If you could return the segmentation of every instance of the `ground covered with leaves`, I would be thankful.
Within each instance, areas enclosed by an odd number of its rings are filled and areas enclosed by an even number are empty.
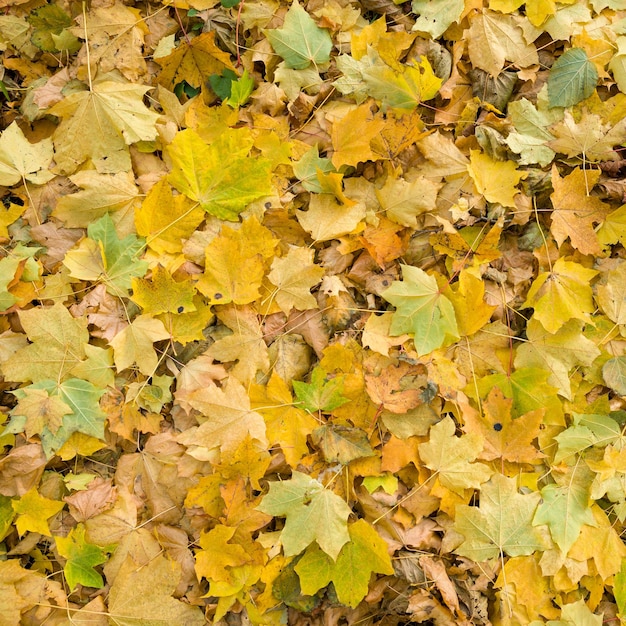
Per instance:
[[[309,0],[190,0],[173,3],[2,0],[0,21],[2,124],[0,139],[0,402],[0,583],[1,625],[381,624],[598,626],[626,619],[626,268],[626,157],[626,7],[622,0],[411,0]]]

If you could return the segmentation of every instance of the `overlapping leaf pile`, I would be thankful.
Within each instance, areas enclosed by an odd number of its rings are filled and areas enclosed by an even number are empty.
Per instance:
[[[0,138],[0,238],[0,354],[2,417],[0,472],[0,624],[356,624],[597,625],[626,619],[626,409],[626,184],[626,8],[621,0],[355,1],[185,0],[170,4],[5,0],[1,20],[3,128]]]

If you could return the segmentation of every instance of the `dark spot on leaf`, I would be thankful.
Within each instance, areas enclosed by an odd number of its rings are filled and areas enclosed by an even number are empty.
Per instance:
[[[493,427],[495,431],[500,432],[503,428],[502,424],[500,423],[495,423]]]
[[[219,292],[214,294],[214,298],[215,300],[219,300],[222,299],[223,295]]]
[[[179,306],[177,309],[178,314],[179,313],[182,313],[184,311],[184,307],[183,306]]]
[[[266,202],[264,206],[266,207],[264,208],[268,210],[270,209],[272,205],[271,206],[271,202],[267,201],[269,202]]]
[[[382,283],[384,286],[388,286],[389,282],[387,279],[384,279],[382,282]]]

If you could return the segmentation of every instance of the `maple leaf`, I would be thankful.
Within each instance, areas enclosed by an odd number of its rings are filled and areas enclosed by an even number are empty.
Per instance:
[[[53,435],[57,432],[62,423],[64,416],[70,414],[73,410],[57,396],[50,396],[46,390],[29,387],[23,390],[23,397],[19,400],[17,405],[12,411],[12,415],[26,418],[24,429],[26,436],[30,438],[32,435],[41,433],[46,427]]]
[[[267,444],[265,423],[261,415],[250,408],[250,400],[242,384],[234,378],[230,378],[225,386],[220,388],[214,385],[196,391],[189,395],[187,401],[189,405],[201,413],[199,428],[187,430],[177,437],[178,442],[192,449],[202,448],[211,449],[220,448],[224,451],[232,451],[243,441],[248,434],[262,443]]]
[[[57,170],[64,174],[72,174],[84,161],[91,160],[99,173],[115,173],[130,169],[130,156],[128,146],[139,141],[149,141],[155,139],[157,114],[147,109],[142,100],[149,88],[115,79],[109,74],[95,79],[91,89],[73,92],[47,112],[62,119],[53,136],[56,166]]]
[[[371,160],[376,160],[377,156],[370,147],[370,143],[374,137],[378,135],[384,126],[384,120],[372,114],[369,105],[361,105],[351,110],[339,120],[333,123],[331,136],[334,150],[332,157],[332,164],[337,168],[346,165],[356,166],[360,162]]]
[[[540,499],[540,493],[522,495],[518,493],[516,479],[507,477],[501,474],[496,474],[481,487],[479,507],[456,506],[455,529],[465,537],[464,541],[454,552],[479,562],[508,555],[513,556],[527,555],[544,548],[537,532],[531,524]]]
[[[477,457],[487,461],[499,458],[512,462],[535,463],[544,456],[531,442],[538,436],[545,410],[537,409],[519,417],[512,419],[511,412],[513,401],[504,397],[502,393],[498,388],[494,387],[482,405],[484,416],[482,420],[479,415],[472,412],[464,412],[464,430],[469,433],[479,433],[484,439],[483,449]]]
[[[366,457],[373,457],[377,455],[372,448],[365,432],[359,428],[354,428],[346,426],[334,425],[323,425],[312,432],[312,441],[321,451],[325,460],[329,463],[338,462],[344,465],[348,465],[353,460]]]
[[[172,597],[181,575],[181,566],[162,555],[157,555],[139,567],[130,556],[124,560],[110,589],[109,614],[120,626],[133,626],[139,622],[145,624],[155,624],[164,622],[184,624],[188,626],[200,626],[206,623],[201,610]]]
[[[391,335],[399,335],[412,332],[417,353],[422,355],[444,346],[459,338],[457,323],[451,302],[442,294],[435,278],[417,267],[402,265],[403,281],[394,281],[391,286],[382,293],[382,297],[396,307],[393,316],[390,329]]]
[[[516,130],[508,135],[506,139],[507,145],[515,152],[521,155],[520,164],[525,165],[535,163],[545,166],[552,162],[555,155],[554,151],[546,144],[555,138],[547,129],[550,124],[558,119],[556,113],[535,105],[523,97],[521,100],[510,102],[507,109]]]
[[[318,242],[331,240],[360,230],[359,226],[366,216],[367,211],[365,205],[360,202],[354,202],[346,198],[343,204],[339,203],[333,196],[327,193],[311,195],[307,211],[297,211],[297,217],[299,222],[306,231],[310,233],[314,240]]]
[[[304,555],[295,566],[303,593],[313,595],[332,582],[340,602],[355,608],[367,594],[371,573],[392,574],[393,570],[385,542],[369,524],[363,520],[358,520],[348,526],[350,541],[343,546],[335,562],[314,544],[307,549]]]
[[[144,245],[143,241],[132,234],[120,239],[110,216],[107,212],[98,220],[90,224],[87,230],[88,238],[82,240],[78,246],[66,254],[63,263],[69,271],[71,276],[80,280],[101,281],[105,284],[109,293],[119,296],[124,295],[131,287],[133,277],[143,276],[148,268],[148,263],[137,258]]]
[[[277,241],[268,229],[262,226],[254,216],[243,221],[240,228],[235,230],[223,225],[219,236],[212,240],[205,249],[205,270],[196,285],[198,290],[208,298],[210,303],[225,305],[232,302],[239,305],[253,302],[259,297],[261,285],[266,269],[266,265],[273,256]]]
[[[426,466],[435,472],[438,480],[442,486],[459,493],[468,488],[476,488],[489,479],[493,472],[484,464],[474,462],[482,450],[482,441],[478,433],[469,433],[460,438],[454,436],[456,428],[452,419],[447,417],[431,427],[429,441],[418,446],[420,457]]]
[[[413,65],[402,65],[397,69],[393,69],[381,62],[376,62],[363,68],[362,77],[369,95],[382,103],[383,110],[388,108],[399,111],[412,111],[421,103],[434,98],[442,84],[442,80],[436,76],[430,63],[427,58],[423,57]]]
[[[417,218],[424,214],[435,210],[437,195],[442,185],[421,176],[419,176],[410,182],[399,178],[388,177],[383,187],[375,192],[381,206],[389,219],[406,227],[417,227]]]
[[[237,221],[239,213],[243,211],[249,203],[272,193],[270,162],[265,158],[248,156],[253,144],[252,138],[248,129],[228,129],[208,145],[195,130],[187,129],[178,133],[168,147],[167,151],[173,166],[168,178],[173,187],[191,199],[197,201],[205,211],[222,219]]]
[[[164,86],[171,91],[175,90],[176,86],[184,81],[193,87],[200,88],[208,76],[219,74],[225,69],[235,70],[229,56],[215,44],[215,31],[209,31],[192,38],[187,37],[180,40],[179,45],[166,56],[160,56],[154,60],[163,68],[159,77],[159,84]]]
[[[518,191],[515,186],[525,177],[527,173],[517,170],[515,163],[511,161],[496,161],[486,154],[472,150],[470,154],[470,163],[468,167],[468,171],[479,193],[483,195],[487,201],[499,203],[506,207],[515,207],[515,196]]]
[[[60,302],[51,307],[30,309],[19,313],[20,323],[32,343],[18,350],[1,365],[5,379],[19,382],[38,381],[53,378],[62,380],[71,374],[72,370],[82,361],[85,355],[84,347],[89,341],[86,320],[82,318],[74,318]]]
[[[64,575],[70,590],[74,590],[77,584],[98,588],[104,584],[102,577],[93,567],[105,563],[107,559],[106,552],[103,548],[87,542],[85,538],[85,526],[80,523],[77,527],[73,528],[66,537],[54,536],[55,541],[59,554],[67,560],[64,566]]]
[[[263,307],[271,307],[274,301],[281,311],[288,315],[293,308],[301,311],[316,307],[317,303],[314,297],[310,292],[311,288],[319,283],[324,273],[324,269],[313,263],[314,251],[292,246],[285,256],[273,260],[268,279],[275,288],[270,291],[270,295],[266,296],[262,302]]]
[[[113,349],[116,369],[120,372],[134,364],[138,367],[139,371],[149,376],[153,374],[158,364],[158,358],[153,347],[154,342],[171,338],[161,321],[153,318],[149,315],[139,315],[132,322],[112,339],[109,343]]]
[[[305,383],[298,381],[293,381],[293,387],[296,395],[300,402],[307,411],[314,412],[320,411],[331,412],[335,409],[350,401],[350,400],[342,395],[343,387],[343,377],[337,377],[327,380],[327,374],[322,368],[318,367],[313,370],[310,383]]]
[[[294,0],[291,5],[285,17],[283,28],[279,29],[272,29],[265,31],[266,36],[274,49],[285,61],[287,67],[293,69],[305,69],[312,64],[316,66],[326,63],[330,58],[330,52],[333,46],[331,38],[327,30],[318,27],[310,16],[301,6],[298,1]]]
[[[602,250],[596,234],[596,226],[605,220],[610,211],[610,207],[598,198],[590,195],[591,190],[597,182],[600,174],[600,170],[590,171],[575,168],[567,177],[561,178],[555,165],[552,167],[552,181],[554,192],[551,196],[554,209],[551,215],[552,223],[550,229],[559,247],[568,236],[572,245],[583,254],[601,254]]]
[[[8,559],[0,563],[0,595],[3,599],[3,619],[9,624],[18,624],[26,612],[41,603],[42,599],[58,605],[64,601],[65,596],[59,584],[49,580],[43,574],[22,567],[17,559]]]
[[[236,543],[229,543],[237,529],[219,524],[208,532],[203,532],[200,536],[199,543],[201,550],[196,553],[195,569],[197,574],[209,580],[216,581],[234,582],[230,568],[250,563],[252,559],[244,547]]]
[[[135,212],[135,224],[139,235],[146,238],[146,244],[159,254],[181,252],[183,241],[189,238],[204,219],[205,213],[198,205],[185,196],[172,194],[172,189],[164,176],[150,190],[140,207]]]
[[[118,218],[126,213],[131,213],[139,201],[138,189],[135,184],[134,176],[128,172],[119,172],[115,174],[101,174],[92,170],[78,172],[69,177],[72,183],[82,189],[77,192],[63,196],[59,199],[53,212],[54,216],[63,222],[69,228],[86,228],[107,213],[114,212],[119,212]]]
[[[267,428],[267,438],[271,444],[277,443],[281,448],[289,465],[295,468],[302,457],[308,453],[307,437],[318,425],[317,421],[307,412],[293,405],[292,394],[286,384],[274,370],[266,386],[252,385],[250,391],[251,406],[264,417]]]
[[[48,519],[60,512],[64,507],[66,503],[53,500],[40,495],[35,487],[34,487],[21,496],[19,500],[13,500],[12,505],[13,509],[17,516],[15,523],[17,529],[20,535],[24,535],[27,532],[33,532],[40,533],[46,536],[52,536],[48,524]]]
[[[547,382],[558,389],[560,394],[568,399],[572,397],[571,384],[569,373],[577,365],[590,366],[596,358],[600,355],[600,351],[593,341],[585,336],[582,331],[582,322],[572,319],[554,333],[549,333],[536,319],[530,319],[527,326],[527,336],[528,342],[519,346],[515,358],[515,367],[520,368],[533,367],[542,368],[551,373]]]
[[[559,477],[559,484],[550,483],[541,489],[542,500],[535,514],[533,524],[538,525],[544,524],[549,527],[552,538],[565,556],[577,539],[583,525],[597,526],[590,505],[590,472],[584,466],[571,468],[566,475]]]
[[[258,371],[265,373],[270,369],[270,361],[269,352],[263,335],[263,331],[257,313],[250,307],[236,307],[230,304],[219,311],[217,317],[232,333],[221,337],[208,349],[207,355],[224,363],[238,361],[231,370],[231,374],[241,381],[246,383],[255,379]]]
[[[501,390],[505,397],[513,399],[512,416],[518,417],[535,410],[544,408],[546,412],[544,420],[548,423],[557,424],[563,424],[563,407],[556,394],[557,389],[546,383],[551,374],[544,369],[535,367],[524,367],[515,370],[510,375],[503,373],[487,375],[477,381],[477,389],[481,397],[485,397],[493,387],[497,387]],[[466,388],[466,392],[472,393],[476,389],[472,384],[471,388]]]
[[[143,308],[144,314],[155,315],[166,312],[179,314],[196,310],[193,300],[196,291],[189,280],[177,282],[166,269],[159,265],[152,271],[151,280],[132,278],[133,301]]]
[[[572,318],[588,322],[591,314],[595,308],[592,298],[592,290],[589,282],[597,275],[597,271],[590,269],[571,261],[565,261],[562,256],[558,258],[550,272],[543,272],[536,278],[528,292],[524,307],[531,307],[535,309],[534,316],[549,332],[554,333]]]
[[[556,137],[550,141],[549,145],[552,150],[566,155],[571,158],[581,154],[583,162],[609,161],[618,157],[613,150],[613,146],[624,139],[624,129],[612,128],[609,123],[603,123],[601,116],[596,114],[585,113],[577,123],[570,110],[566,110],[562,121],[553,125],[549,131]]]
[[[297,555],[315,540],[323,551],[335,561],[343,546],[351,539],[347,529],[347,519],[352,511],[343,500],[316,480],[305,474],[294,470],[290,480],[270,483],[269,491],[257,508],[264,513],[286,517],[285,525],[280,536],[285,556]]]
[[[16,122],[12,122],[0,135],[0,184],[8,187],[26,181],[36,184],[44,184],[53,178],[54,174],[47,170],[53,158],[53,150],[52,141],[48,139],[32,144],[26,138]]]
[[[451,302],[455,312],[459,333],[462,336],[472,335],[488,323],[496,307],[486,303],[484,299],[485,287],[483,282],[467,271],[461,271],[458,282],[446,292],[446,296]]]

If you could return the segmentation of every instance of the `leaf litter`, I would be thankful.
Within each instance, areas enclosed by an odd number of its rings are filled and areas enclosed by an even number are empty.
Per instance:
[[[626,621],[625,294],[626,9],[619,0],[459,2],[185,0],[169,3],[6,0],[0,21],[2,121],[0,139],[0,402],[0,591],[4,624],[337,624],[599,625]]]

